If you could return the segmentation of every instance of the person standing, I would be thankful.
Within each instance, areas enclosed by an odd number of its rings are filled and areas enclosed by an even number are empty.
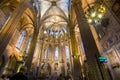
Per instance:
[[[21,68],[20,71],[11,77],[10,80],[28,80],[27,76],[25,75],[26,71],[26,69],[25,68]]]

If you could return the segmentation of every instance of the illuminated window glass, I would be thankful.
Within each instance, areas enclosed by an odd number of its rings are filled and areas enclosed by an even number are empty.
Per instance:
[[[28,50],[29,50],[32,38],[31,37],[28,41],[27,48],[26,47],[26,51],[28,54]]]
[[[58,60],[59,54],[59,48],[57,46],[55,49],[55,59]]]
[[[49,58],[50,49],[48,48],[50,47],[46,48],[45,53],[45,57],[44,55],[45,59],[47,59]]]
[[[16,48],[20,49],[22,44],[25,37],[25,31],[22,31],[17,42]]]
[[[67,60],[69,57],[69,47],[67,46],[65,46],[66,56]]]
[[[47,49],[46,47],[44,58],[46,59],[47,57]]]
[[[50,34],[53,35],[54,33],[55,32],[51,31]]]

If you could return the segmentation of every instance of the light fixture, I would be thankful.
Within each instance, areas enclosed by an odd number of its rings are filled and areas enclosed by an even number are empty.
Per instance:
[[[104,15],[105,15],[106,9],[104,5],[100,2],[95,2],[91,4],[88,3],[87,0],[86,1],[86,2],[88,5],[86,9],[85,8],[85,13],[88,23],[92,24],[96,24],[101,22]]]
[[[92,12],[91,15],[92,18],[96,17],[96,12]]]
[[[92,19],[90,17],[88,20],[88,23],[92,23]]]
[[[45,30],[44,33],[45,34],[48,32]]]
[[[98,19],[99,17],[101,19],[103,16],[100,12],[98,15]]]

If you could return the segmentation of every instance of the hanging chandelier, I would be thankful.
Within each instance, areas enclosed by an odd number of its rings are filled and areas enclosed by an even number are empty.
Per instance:
[[[106,9],[103,3],[99,2],[95,2],[91,4],[90,3],[89,5],[87,1],[87,6],[85,9],[85,15],[87,19],[88,23],[93,24],[97,24],[101,22],[106,12]]]

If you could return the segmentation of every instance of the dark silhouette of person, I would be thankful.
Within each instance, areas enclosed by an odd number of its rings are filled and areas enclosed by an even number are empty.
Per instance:
[[[66,80],[73,80],[72,76],[69,72],[66,77]]]
[[[25,68],[21,68],[20,71],[11,77],[10,80],[28,80],[27,76],[25,75],[26,69]]]
[[[6,76],[4,75],[2,75],[0,80],[5,80]]]
[[[55,74],[52,74],[49,80],[57,80],[58,78],[57,72],[53,73]]]
[[[60,77],[56,80],[66,80],[64,75],[61,73],[59,76]]]

